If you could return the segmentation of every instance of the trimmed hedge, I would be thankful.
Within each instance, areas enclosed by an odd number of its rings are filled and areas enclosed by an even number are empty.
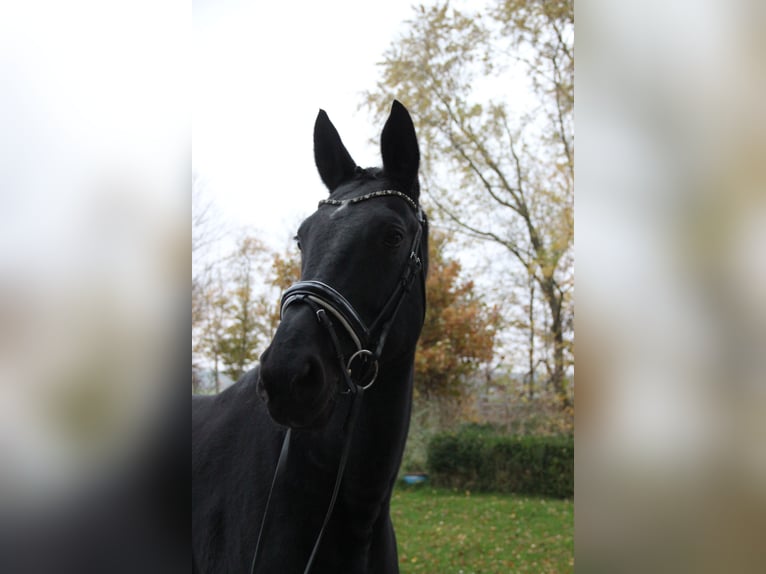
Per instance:
[[[442,433],[433,437],[428,446],[428,469],[430,478],[434,486],[471,490],[546,496],[560,498],[571,498],[574,494],[574,437],[507,436],[496,433],[491,428],[472,425],[461,429],[455,433]]]

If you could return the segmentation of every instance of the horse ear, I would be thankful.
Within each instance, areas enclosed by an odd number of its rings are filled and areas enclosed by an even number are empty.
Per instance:
[[[384,170],[386,174],[403,185],[403,191],[413,195],[413,199],[417,201],[420,190],[416,184],[420,157],[418,144],[414,126],[411,118],[405,107],[395,99],[389,116],[383,129],[381,139],[381,151]]]
[[[343,144],[337,131],[324,110],[320,110],[315,121],[314,132],[314,150],[315,162],[321,179],[331,192],[335,189],[344,181],[352,176],[356,165]]]

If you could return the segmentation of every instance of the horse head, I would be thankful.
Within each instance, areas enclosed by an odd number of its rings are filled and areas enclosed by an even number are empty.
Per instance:
[[[282,300],[281,321],[270,345],[262,355],[258,391],[275,422],[295,428],[321,428],[330,420],[339,394],[350,390],[348,385],[368,386],[393,363],[412,360],[425,313],[425,274],[427,251],[427,225],[419,205],[419,150],[413,123],[405,107],[395,101],[381,135],[382,168],[361,168],[356,165],[326,113],[320,110],[314,128],[314,155],[319,174],[330,194],[300,226],[296,238],[301,254],[301,280],[286,291]]]

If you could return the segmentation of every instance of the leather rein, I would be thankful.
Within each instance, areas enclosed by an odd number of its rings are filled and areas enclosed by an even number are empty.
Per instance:
[[[372,386],[378,376],[380,359],[387,338],[398,312],[416,277],[420,275],[423,297],[425,302],[425,281],[421,250],[422,236],[426,221],[421,207],[406,194],[395,190],[383,190],[344,200],[326,199],[319,202],[319,207],[326,205],[345,206],[380,197],[397,197],[406,201],[415,211],[418,221],[418,228],[413,239],[409,255],[396,286],[373,322],[368,327],[350,302],[340,293],[328,284],[315,280],[297,281],[282,294],[280,316],[291,304],[302,303],[308,305],[330,337],[345,385],[340,394],[351,394],[351,405],[343,429],[345,436],[331,499],[321,527],[303,573],[308,574],[312,566],[335,505],[349,453],[351,440],[361,403],[362,394]],[[291,432],[289,427],[285,434],[263,515],[250,571],[254,574],[273,492],[278,476],[282,474],[288,455]],[[336,320],[353,342],[356,350],[346,360],[332,319]]]

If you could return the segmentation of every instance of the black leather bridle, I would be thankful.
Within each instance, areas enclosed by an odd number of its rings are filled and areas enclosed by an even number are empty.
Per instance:
[[[399,279],[393,291],[372,323],[368,327],[353,306],[342,294],[326,283],[313,280],[297,281],[283,293],[280,312],[282,316],[286,308],[297,303],[307,304],[312,310],[318,321],[327,331],[333,346],[345,386],[340,392],[351,395],[351,405],[348,416],[343,428],[346,434],[330,503],[304,571],[308,574],[311,568],[334,507],[347,460],[352,435],[364,391],[371,387],[377,378],[380,360],[388,335],[404,299],[410,291],[414,279],[419,275],[425,311],[425,278],[422,253],[422,238],[426,222],[424,214],[420,206],[407,195],[397,190],[382,190],[345,200],[327,199],[319,202],[319,207],[326,205],[345,206],[380,197],[397,197],[406,201],[414,210],[418,220],[418,227],[412,242],[410,252]],[[251,566],[251,574],[254,573],[272,495],[277,478],[286,464],[289,448],[291,429],[286,432],[267,500]],[[333,319],[342,327],[354,344],[356,349],[347,359],[337,335]]]
[[[290,304],[302,302],[312,307],[320,323],[328,327],[336,352],[342,352],[331,324],[324,320],[319,310],[327,311],[343,328],[355,345],[356,349],[349,359],[343,363],[343,371],[350,371],[356,358],[368,366],[374,367],[362,386],[365,390],[374,383],[378,368],[377,364],[382,354],[386,340],[401,305],[410,288],[415,277],[422,273],[423,267],[420,249],[425,220],[421,208],[408,196],[399,191],[383,190],[343,201],[330,199],[321,201],[319,205],[332,205],[355,204],[367,200],[380,197],[398,197],[407,201],[413,208],[418,218],[418,228],[413,239],[408,257],[395,288],[371,324],[367,326],[351,303],[340,293],[328,284],[313,280],[296,282],[284,292],[281,302],[281,315]]]

